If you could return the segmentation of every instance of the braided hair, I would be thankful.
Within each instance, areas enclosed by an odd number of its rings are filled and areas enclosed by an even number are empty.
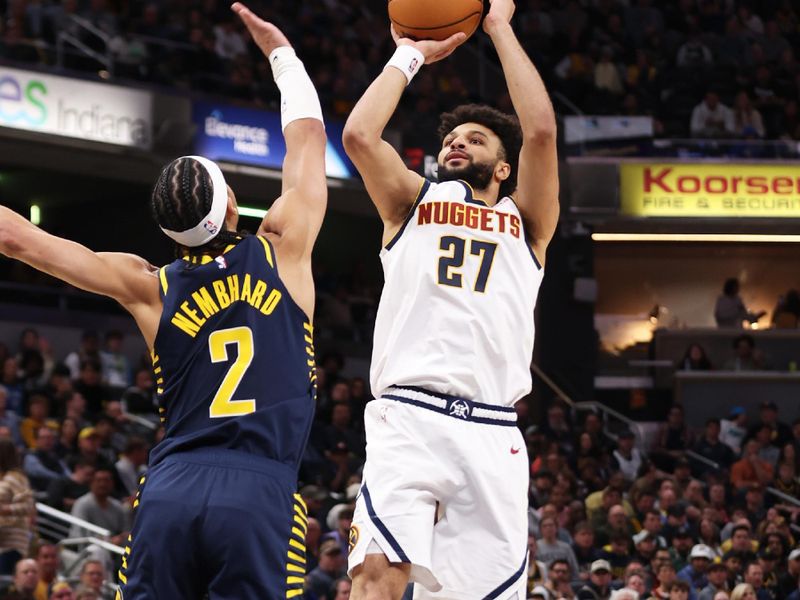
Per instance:
[[[151,206],[154,218],[159,226],[172,231],[183,231],[195,227],[211,210],[213,199],[213,183],[210,175],[200,162],[188,157],[181,157],[170,162],[161,172],[151,193]],[[244,234],[231,231],[223,228],[214,238],[202,246],[188,249],[179,244],[175,252],[180,256],[191,252],[197,254],[218,253],[228,245],[237,243]]]

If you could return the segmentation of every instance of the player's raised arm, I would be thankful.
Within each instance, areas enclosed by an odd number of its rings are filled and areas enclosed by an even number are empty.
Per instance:
[[[321,109],[317,93],[303,65],[285,35],[274,25],[261,19],[238,1],[231,6],[245,24],[254,40],[269,61],[275,81],[281,92],[281,121],[287,149],[282,171],[282,194],[272,207],[259,228],[259,235],[268,232],[281,236],[283,249],[306,257],[310,256],[323,219],[327,203],[327,184],[325,172],[325,160],[326,138]]]
[[[0,254],[23,262],[83,290],[108,296],[116,300],[132,313],[139,323],[148,344],[152,344],[157,326],[157,314],[160,310],[157,270],[142,258],[131,254],[102,252],[96,253],[78,243],[51,235],[8,208],[0,205]]]
[[[422,65],[438,61],[449,55],[467,37],[461,32],[443,41],[426,40],[415,42],[406,38],[399,38],[392,28],[392,33],[397,45],[397,50],[383,71],[370,86],[354,107],[345,126],[343,138],[345,149],[360,173],[370,196],[376,206],[385,226],[385,235],[392,236],[392,227],[398,227],[407,215],[421,184],[421,177],[408,169],[392,146],[382,139],[383,132],[395,110],[405,88]]]
[[[553,235],[559,218],[558,181],[558,162],[556,148],[556,124],[554,111],[545,86],[537,70],[520,45],[509,23],[514,11],[513,0],[491,0],[491,8],[484,21],[484,29],[492,40],[500,59],[513,105],[519,119],[523,135],[523,140],[518,169],[518,187],[514,196],[523,218],[530,243],[540,262],[544,264],[546,247]]]

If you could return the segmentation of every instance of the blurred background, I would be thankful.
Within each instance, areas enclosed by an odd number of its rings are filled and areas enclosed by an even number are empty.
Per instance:
[[[649,489],[666,528],[671,504],[658,496],[661,482],[672,481],[694,538],[716,548],[721,562],[725,538],[700,538],[703,517],[730,535],[733,506],[745,506],[755,555],[766,546],[766,523],[781,524],[785,545],[760,588],[777,600],[792,591],[777,584],[800,574],[788,553],[800,531],[796,452],[800,444],[800,228],[800,62],[800,5],[794,0],[582,0],[522,0],[512,21],[520,41],[545,80],[558,116],[562,213],[538,303],[533,393],[518,404],[519,423],[528,440],[532,474],[531,535],[540,538],[539,520],[554,488],[537,488],[536,472],[546,471],[559,494],[559,538],[572,545],[580,518],[568,512],[575,502],[594,516],[591,494],[618,487],[630,532],[626,560],[614,558],[614,582],[625,583],[624,567],[639,555],[633,538],[646,514],[634,492]],[[182,154],[203,154],[220,164],[242,207],[240,227],[253,231],[280,191],[280,169],[285,151],[280,131],[279,96],[267,65],[226,3],[215,0],[0,0],[0,201],[49,231],[96,249],[137,253],[158,266],[173,260],[173,250],[148,213],[150,189],[163,164]],[[379,219],[341,144],[342,125],[353,105],[392,54],[385,2],[346,0],[303,1],[249,2],[255,12],[280,26],[296,48],[320,93],[328,132],[329,209],[313,258],[319,298],[315,318],[320,395],[317,420],[300,479],[321,531],[346,551],[347,508],[354,497],[364,456],[362,412],[369,395],[368,374],[374,316],[382,284]],[[29,434],[12,436],[22,454],[37,454],[36,427],[48,423],[61,441],[64,420],[76,419],[76,431],[60,442],[64,471],[52,476],[29,470],[40,521],[30,534],[71,553],[60,573],[75,583],[94,544],[126,530],[124,521],[83,536],[50,489],[52,481],[74,480],[82,445],[96,444],[112,467],[133,439],[149,448],[159,437],[147,352],[132,320],[112,301],[82,293],[15,262],[0,257],[0,357],[7,415]],[[480,31],[447,60],[424,68],[409,87],[386,135],[412,169],[434,179],[438,115],[460,103],[483,102],[514,111],[490,40]],[[620,484],[619,435],[629,436],[655,479],[636,487],[637,473],[625,473]],[[770,468],[769,476],[745,484],[731,476],[750,438]],[[343,557],[309,585],[308,598],[337,598]],[[745,431],[730,443],[730,455],[703,444],[710,419]],[[715,482],[726,488],[729,512],[706,514]],[[691,547],[675,550],[671,531],[659,534],[678,567],[689,566]],[[590,582],[591,560],[570,573],[573,593]],[[598,454],[587,473],[581,460],[584,433]],[[642,564],[648,590],[660,589],[656,568]],[[115,494],[123,508],[132,494],[115,474]],[[100,559],[111,590],[114,550]],[[728,588],[746,579],[743,567],[728,573]],[[700,498],[684,494],[691,480],[702,484]],[[761,495],[757,511],[745,496],[752,486]],[[777,471],[785,463],[793,469],[782,484]],[[593,540],[599,554],[611,537]],[[63,529],[43,531],[43,519]],[[13,586],[13,560],[5,572]]]

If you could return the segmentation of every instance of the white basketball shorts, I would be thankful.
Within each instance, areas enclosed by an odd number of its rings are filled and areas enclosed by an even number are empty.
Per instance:
[[[391,562],[410,563],[415,599],[464,600],[525,598],[527,554],[528,458],[523,438],[516,425],[516,413],[511,409],[489,405],[409,387],[397,387],[388,389],[381,397],[367,404],[365,415],[367,455],[362,486],[357,500],[350,538],[349,573],[371,553],[384,553]]]

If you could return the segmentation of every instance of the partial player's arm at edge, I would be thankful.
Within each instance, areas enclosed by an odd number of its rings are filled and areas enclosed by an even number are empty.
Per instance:
[[[111,297],[132,312],[136,306],[160,301],[158,294],[157,270],[143,258],[130,254],[105,252],[97,253],[78,243],[51,235],[31,223],[15,212],[4,206],[0,206],[0,253],[23,262],[83,290]]]
[[[360,173],[369,194],[387,228],[402,223],[410,209],[420,185],[421,176],[408,169],[395,149],[382,138],[383,132],[398,104],[407,83],[406,77],[398,69],[388,68],[379,75],[359,100],[348,117],[343,134],[343,141],[346,152]]]
[[[556,147],[557,130],[554,111],[546,89],[540,75],[520,45],[509,22],[514,6],[509,0],[492,0],[492,9],[484,22],[484,28],[491,37],[500,59],[513,105],[521,124],[523,138],[518,171],[518,186],[514,196],[521,212],[531,246],[540,263],[544,264],[546,249],[555,231],[560,212],[559,201],[558,161]]]

